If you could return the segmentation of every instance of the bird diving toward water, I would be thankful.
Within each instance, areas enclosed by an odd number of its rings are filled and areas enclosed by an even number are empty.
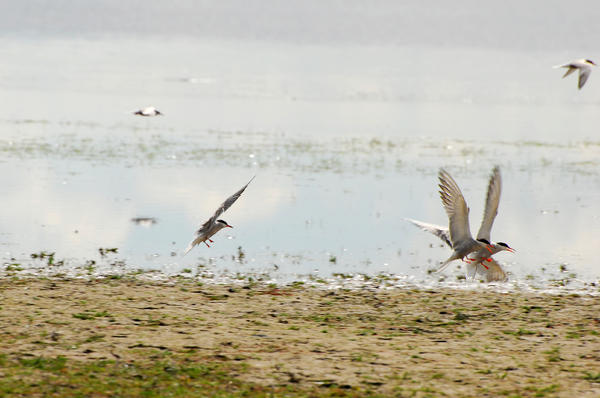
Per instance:
[[[218,218],[238,199],[255,177],[252,177],[252,179],[238,191],[225,200],[219,207],[211,218],[204,223],[195,233],[196,237],[189,245],[185,251],[184,255],[188,253],[193,247],[203,242],[209,247],[211,246],[205,241],[213,242],[210,238],[219,231],[224,228],[234,228],[224,220]]]
[[[590,75],[592,70],[592,66],[597,66],[592,60],[586,59],[579,59],[563,65],[554,66],[554,68],[568,68],[563,77],[564,78],[572,73],[577,70],[579,71],[578,85],[578,89],[581,89],[583,87]]]
[[[508,244],[501,242],[491,242],[490,234],[493,223],[496,216],[500,198],[502,184],[500,170],[497,165],[492,171],[489,182],[487,192],[484,213],[481,225],[477,235],[477,240],[487,244],[466,257],[468,275],[474,277],[478,271],[485,276],[486,282],[499,281],[505,281],[507,278],[506,274],[500,265],[491,258],[492,255],[504,250],[515,252]],[[437,236],[452,248],[453,247],[449,228],[410,219],[406,219],[420,228]],[[443,189],[442,185],[454,186],[454,196],[457,191],[460,197],[457,201],[460,202],[460,198],[464,199],[452,177],[446,171],[440,170],[440,188]],[[467,229],[468,227],[468,207],[467,209]],[[438,271],[444,268],[444,264]],[[451,180],[453,184],[449,183]]]
[[[146,117],[161,115],[164,115],[159,110],[154,107],[147,107],[133,112],[134,115],[138,115]]]

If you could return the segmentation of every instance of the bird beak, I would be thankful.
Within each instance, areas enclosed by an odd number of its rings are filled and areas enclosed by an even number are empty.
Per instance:
[[[509,248],[505,249],[512,253],[514,253],[517,251],[515,249],[511,248]]]
[[[491,253],[493,254],[492,246],[490,245],[486,245],[486,249]]]
[[[226,225],[226,227],[233,228],[231,225]]]

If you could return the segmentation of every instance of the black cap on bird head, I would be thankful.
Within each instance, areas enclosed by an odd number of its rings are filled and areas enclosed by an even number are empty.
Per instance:
[[[215,222],[223,224],[225,228],[226,227],[233,228],[232,226],[228,224],[225,220],[219,219]]]
[[[477,241],[484,243],[488,245],[492,244],[486,239],[482,238],[481,239],[477,239]]]
[[[584,60],[588,63],[593,64],[591,65],[596,65],[594,61],[588,59]]]
[[[504,247],[504,249],[510,251],[508,252],[514,253],[515,251],[515,249],[511,248],[507,243],[501,242],[497,242],[497,245]]]

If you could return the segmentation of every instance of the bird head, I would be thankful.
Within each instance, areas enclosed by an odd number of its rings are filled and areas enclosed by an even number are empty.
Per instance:
[[[221,226],[221,228],[233,228],[232,226],[228,224],[225,220],[219,219],[215,222]]]
[[[515,252],[515,249],[512,248],[507,244],[503,242],[496,242],[496,244],[495,245],[499,252],[505,250],[510,252],[513,253]]]
[[[594,61],[587,59],[586,58],[585,62],[595,66],[597,66],[597,65]]]

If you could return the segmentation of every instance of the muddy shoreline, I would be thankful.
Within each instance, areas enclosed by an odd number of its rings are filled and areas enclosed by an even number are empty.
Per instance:
[[[600,299],[590,296],[484,292],[480,291],[395,289],[322,290],[296,283],[285,287],[256,284],[234,286],[201,284],[189,279],[153,282],[128,277],[119,279],[69,280],[56,278],[4,279],[0,281],[1,312],[0,353],[5,360],[1,369],[4,375],[19,377],[6,365],[22,358],[64,358],[74,364],[93,361],[144,362],[157,355],[176,361],[182,355],[194,352],[196,362],[208,360],[234,364],[236,369],[230,376],[238,382],[275,390],[292,384],[295,390],[319,395],[332,386],[345,394],[395,396],[600,396]]]

